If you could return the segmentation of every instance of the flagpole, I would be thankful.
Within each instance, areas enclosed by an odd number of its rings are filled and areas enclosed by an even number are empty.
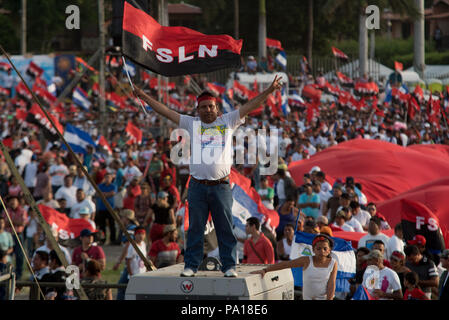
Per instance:
[[[89,181],[96,191],[97,194],[103,202],[107,209],[119,226],[128,240],[144,263],[147,269],[152,270],[157,270],[151,260],[147,259],[146,255],[142,253],[140,249],[137,245],[135,241],[129,234],[125,226],[122,222],[119,216],[109,203],[103,193],[99,188],[93,179],[88,173],[87,171],[73,151],[71,147],[67,142],[61,132],[59,131],[54,122],[40,102],[33,91],[29,87],[22,76],[19,70],[17,69],[7,53],[0,44],[0,49],[16,72],[42,111],[55,130],[58,136],[62,141],[66,147],[68,151],[76,163],[77,167],[82,171],[85,176]]]
[[[60,248],[58,243],[54,237],[49,225],[44,218],[41,213],[35,201],[28,188],[24,182],[22,177],[17,170],[7,148],[0,139],[0,148],[11,171],[11,172],[16,179],[19,184],[24,195],[25,200],[29,205],[32,210],[36,215],[37,221],[42,228],[45,234],[46,238],[52,246],[61,262],[66,269],[68,265],[68,262],[64,254]],[[79,296],[81,300],[89,300],[87,296],[80,285],[80,289],[74,289]]]

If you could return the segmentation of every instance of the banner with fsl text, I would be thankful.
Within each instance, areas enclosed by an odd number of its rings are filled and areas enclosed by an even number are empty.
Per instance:
[[[206,35],[194,30],[183,27],[168,27],[162,26],[145,12],[134,7],[125,1],[124,5],[123,26],[123,53],[135,62],[152,71],[165,76],[171,76],[202,73],[225,68],[240,67],[241,61],[240,54],[243,40],[236,40],[227,35]]]

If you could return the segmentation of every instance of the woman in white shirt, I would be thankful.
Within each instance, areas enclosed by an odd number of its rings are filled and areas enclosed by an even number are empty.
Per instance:
[[[261,274],[262,277],[268,272],[290,268],[303,267],[303,300],[333,300],[335,293],[337,270],[338,263],[335,259],[331,257],[331,251],[333,247],[333,240],[328,236],[324,234],[317,234],[312,242],[313,256],[303,256],[294,260],[286,261],[271,265],[263,269],[250,272],[254,274]]]

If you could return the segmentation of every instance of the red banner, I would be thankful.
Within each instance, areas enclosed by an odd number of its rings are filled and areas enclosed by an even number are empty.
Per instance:
[[[240,54],[243,41],[234,39],[227,35],[206,35],[194,30],[183,27],[170,27],[162,26],[145,12],[134,7],[125,1],[123,19],[123,53],[134,61],[155,72],[167,76],[173,76],[208,72],[229,67],[239,67],[241,63]]]
[[[80,234],[83,229],[88,229],[94,232],[96,231],[88,221],[83,219],[72,219],[63,213],[61,213],[54,209],[50,207],[40,204],[38,204],[38,208],[46,221],[50,226],[58,231],[59,238],[63,240],[78,238]]]

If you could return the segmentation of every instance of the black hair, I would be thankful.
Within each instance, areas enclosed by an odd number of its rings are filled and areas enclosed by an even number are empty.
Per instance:
[[[407,256],[416,255],[420,254],[420,252],[419,248],[415,245],[409,245],[405,247],[404,252],[406,255]]]
[[[349,194],[345,192],[345,193],[342,194],[341,198],[348,200],[352,199],[351,198]]]
[[[377,208],[375,203],[371,202],[367,204],[367,208],[369,206],[373,206]]]
[[[356,253],[360,252],[360,251],[364,252],[365,256],[367,254],[369,254],[370,250],[366,247],[361,247],[357,249]]]
[[[197,96],[197,100],[203,97],[210,97],[215,98],[215,96],[210,92],[206,90],[207,91],[203,91],[200,95]]]
[[[376,244],[382,244],[385,248],[385,243],[381,240],[375,240],[373,244],[373,245]]]
[[[356,183],[354,184],[356,188],[357,187],[361,192],[362,190],[362,185],[360,183]]]
[[[286,227],[291,227],[294,231],[295,228],[293,224],[289,223],[287,223],[286,225],[285,223],[284,229],[284,231]]]
[[[278,169],[276,175],[277,173],[280,177],[284,177],[286,176],[285,171],[284,169]]]
[[[260,222],[258,218],[254,217],[251,217],[246,220],[249,225],[254,225],[258,231],[260,228]]]
[[[49,260],[51,261],[55,261],[55,262],[58,266],[62,266],[62,263],[57,254],[55,250],[51,250],[49,254]]]
[[[417,286],[419,281],[419,277],[417,273],[412,271],[410,271],[404,275],[404,280],[405,280],[413,286]]]
[[[360,204],[356,201],[351,201],[350,204],[350,208],[352,209],[356,209],[360,207]]]
[[[379,227],[380,229],[381,225],[381,219],[379,217],[375,216],[371,218],[370,221],[371,222],[372,222],[376,223]]]
[[[396,233],[398,231],[402,231],[402,223],[399,223],[395,225],[394,230]]]
[[[321,178],[325,178],[325,173],[321,171],[318,171],[316,174],[316,176]]]
[[[331,250],[333,249],[334,245],[334,241],[331,237],[326,234],[325,234],[320,233],[315,236],[313,241],[312,242],[312,247],[314,247],[314,243],[315,239],[317,239],[319,237],[324,237],[327,241]]]
[[[35,254],[38,255],[41,260],[46,261],[47,265],[48,264],[49,258],[49,254],[45,251],[36,251]]]

